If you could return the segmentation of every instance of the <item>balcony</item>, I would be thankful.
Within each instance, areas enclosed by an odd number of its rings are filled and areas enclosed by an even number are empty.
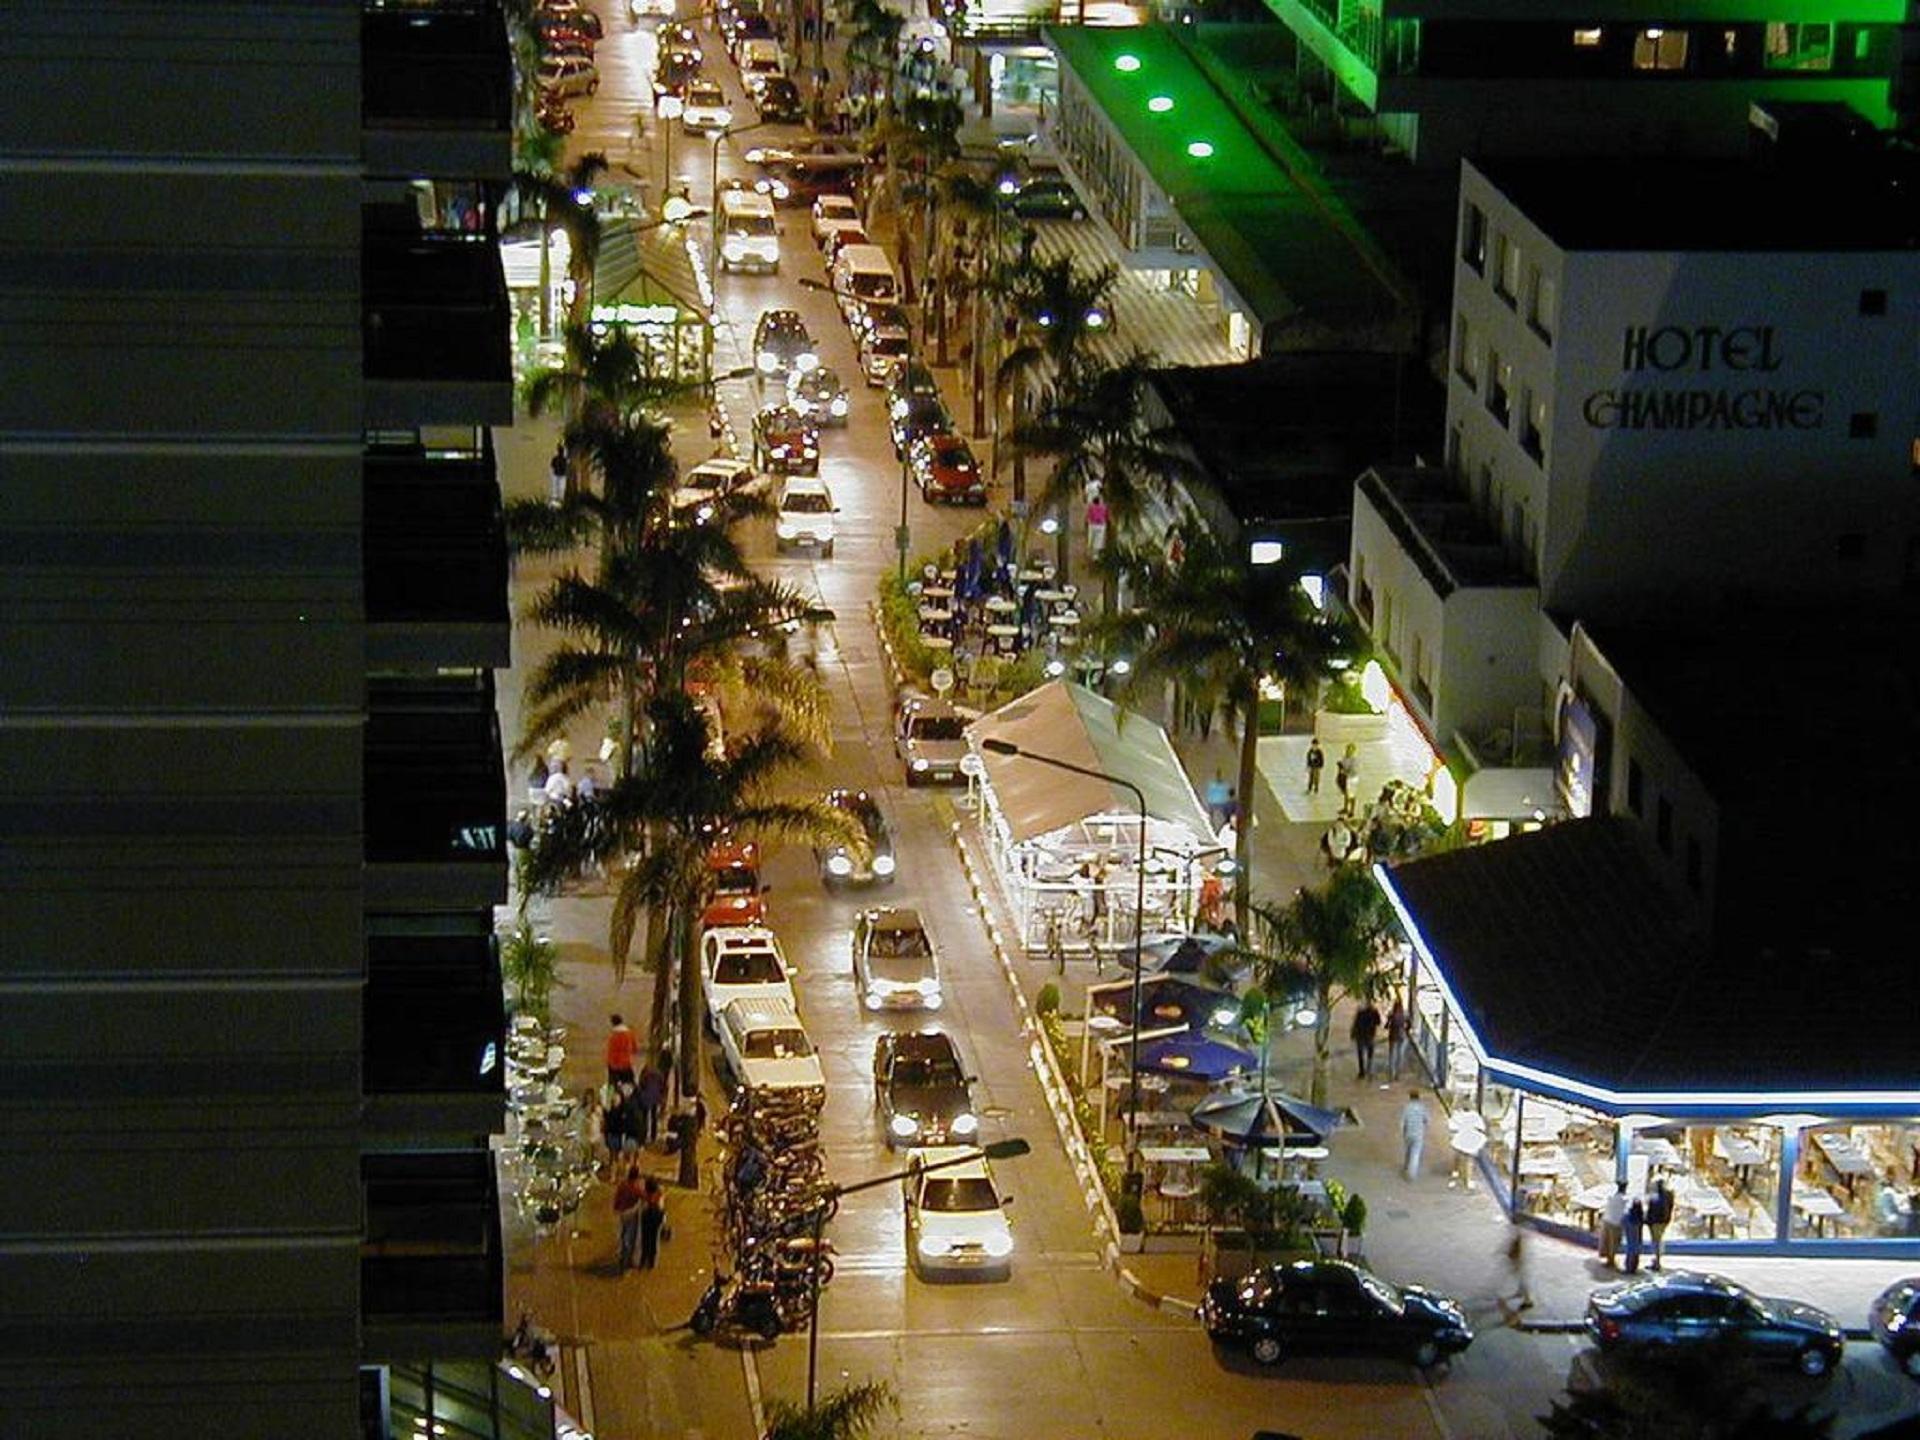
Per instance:
[[[365,897],[369,910],[468,911],[502,903],[506,900],[505,777],[491,671],[474,675],[370,680],[365,738]]]
[[[363,1088],[367,1129],[384,1135],[457,1137],[469,1144],[500,1130],[504,1104],[503,1063],[506,1024],[498,960],[492,936],[479,931],[465,935],[373,935],[367,943],[367,979],[363,1002]]]
[[[363,368],[366,381],[365,422],[369,428],[512,423],[513,385],[510,358],[510,308],[497,244],[487,235],[421,234],[416,219],[403,207],[363,207],[362,276]]]
[[[497,0],[408,0],[402,4],[366,0],[361,14],[361,47],[363,158],[367,174],[399,178],[426,176],[508,180],[511,170],[512,70],[507,29]]]
[[[361,1159],[365,1216],[360,1265],[363,1358],[371,1361],[496,1356],[502,1339],[503,1266],[498,1197],[490,1151],[477,1149],[367,1154]]]
[[[368,664],[373,667],[432,667],[440,664],[502,669],[510,663],[511,621],[507,589],[507,549],[491,438],[484,430],[478,447],[467,451],[431,450],[421,445],[371,445],[364,460],[364,516],[363,539]]]

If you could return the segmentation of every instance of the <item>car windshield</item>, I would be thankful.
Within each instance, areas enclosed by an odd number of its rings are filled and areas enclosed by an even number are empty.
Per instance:
[[[724,95],[717,86],[707,85],[695,85],[690,87],[688,99],[691,104],[701,106],[715,106],[724,103]]]
[[[951,1178],[935,1175],[926,1177],[921,1196],[921,1203],[926,1210],[944,1213],[959,1213],[993,1211],[999,1209],[999,1200],[991,1181],[984,1177]]]
[[[777,234],[777,223],[772,216],[748,213],[732,215],[728,227],[736,233],[754,236],[771,236]],[[789,339],[796,338],[789,332],[780,332],[779,336],[769,336],[770,340],[784,336]]]
[[[947,1084],[958,1084],[961,1080],[960,1072],[950,1058],[939,1060],[928,1058],[899,1058],[895,1063],[892,1072],[893,1083],[908,1087],[924,1087]]]
[[[749,1033],[745,1040],[744,1052],[747,1059],[780,1060],[806,1058],[814,1053],[804,1031],[796,1027],[758,1030]]]
[[[727,482],[727,474],[718,470],[696,469],[687,474],[683,482],[684,487],[691,490],[705,492],[721,490]]]
[[[969,470],[974,469],[975,463],[972,456],[963,446],[953,445],[935,446],[935,456],[940,463],[954,469]]]
[[[884,299],[891,300],[895,292],[893,279],[890,275],[875,272],[855,273],[851,278],[850,288],[854,294],[863,298]]]
[[[1374,1276],[1362,1273],[1356,1276],[1361,1290],[1382,1308],[1393,1314],[1400,1314],[1404,1307],[1403,1301],[1397,1292]]]
[[[880,958],[924,957],[930,955],[931,951],[925,932],[918,928],[876,927],[872,932],[869,944],[869,956]]]
[[[823,198],[821,202],[821,210],[823,218],[839,218],[857,219],[859,213],[857,207],[849,197],[832,196]]]
[[[959,716],[929,716],[917,718],[911,722],[909,732],[912,739],[923,741],[946,742],[958,741],[964,738],[964,723]]]
[[[898,356],[906,354],[909,348],[907,337],[903,335],[882,334],[874,336],[870,348],[876,354],[887,356]]]
[[[731,894],[750,893],[758,889],[758,873],[749,865],[730,865],[715,871],[714,886],[715,892],[721,894]]]
[[[808,492],[789,493],[783,500],[780,508],[788,513],[811,514],[819,514],[828,513],[831,508],[827,497],[823,494]]]
[[[779,984],[785,977],[779,961],[770,950],[754,950],[722,952],[715,967],[715,983],[722,985]]]

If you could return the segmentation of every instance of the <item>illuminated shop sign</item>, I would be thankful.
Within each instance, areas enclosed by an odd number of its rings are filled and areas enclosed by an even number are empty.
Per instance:
[[[1780,369],[1784,356],[1775,326],[1635,326],[1623,331],[1621,368],[1629,376],[1646,378],[1646,382],[1593,391],[1584,400],[1581,413],[1591,428],[1633,430],[1816,430],[1824,423],[1825,392],[1764,384],[1742,385],[1737,377],[1768,377]],[[1712,377],[1703,384],[1660,383],[1667,378]]]

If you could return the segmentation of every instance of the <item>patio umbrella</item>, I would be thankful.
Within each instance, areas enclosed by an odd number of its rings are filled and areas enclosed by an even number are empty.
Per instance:
[[[1189,1117],[1194,1126],[1236,1144],[1262,1148],[1276,1146],[1310,1147],[1323,1145],[1340,1120],[1336,1113],[1283,1093],[1232,1092],[1209,1097],[1195,1106]]]
[[[1238,999],[1230,993],[1171,975],[1149,975],[1140,984],[1142,1030],[1182,1027],[1197,1033],[1208,1028],[1228,1028],[1237,1021],[1240,1007]],[[1088,995],[1091,1014],[1113,1016],[1125,1026],[1132,1025],[1131,986],[1116,984]]]
[[[1258,1058],[1250,1051],[1196,1034],[1188,1033],[1147,1042],[1140,1047],[1136,1068],[1177,1078],[1203,1081],[1212,1084],[1253,1068]]]
[[[1233,942],[1226,937],[1208,934],[1163,937],[1142,945],[1143,964],[1149,973],[1180,975],[1198,974],[1203,968],[1207,957],[1231,946]]]

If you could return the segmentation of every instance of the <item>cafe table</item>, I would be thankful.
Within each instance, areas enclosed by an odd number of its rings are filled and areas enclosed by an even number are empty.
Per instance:
[[[1863,1177],[1871,1177],[1875,1172],[1875,1166],[1863,1147],[1852,1136],[1836,1134],[1815,1134],[1815,1142],[1845,1185],[1850,1198],[1854,1193],[1856,1182]]]
[[[947,624],[953,619],[953,612],[948,608],[932,605],[922,605],[917,612],[922,625],[931,624]]]
[[[1752,1169],[1766,1161],[1765,1151],[1749,1139],[1723,1130],[1716,1133],[1714,1151],[1735,1170],[1739,1185],[1743,1191],[1750,1187]]]
[[[1556,1150],[1545,1153],[1523,1154],[1517,1172],[1524,1177],[1562,1177],[1572,1175],[1575,1171],[1574,1162],[1563,1152]]]
[[[1014,600],[1004,596],[995,595],[987,598],[984,603],[985,610],[994,614],[1012,614],[1017,612],[1018,606]]]
[[[1843,1214],[1845,1209],[1830,1193],[1823,1189],[1796,1190],[1792,1197],[1793,1208],[1812,1220],[1817,1235],[1825,1235],[1828,1221]]]
[[[1669,1169],[1680,1169],[1685,1168],[1677,1147],[1668,1138],[1640,1136],[1633,1140],[1631,1153],[1647,1156],[1653,1166]]]
[[[1715,1236],[1719,1220],[1732,1218],[1736,1211],[1727,1196],[1711,1185],[1697,1181],[1684,1191],[1677,1190],[1675,1194],[1676,1207],[1690,1212],[1706,1221],[1708,1239]]]
[[[953,596],[954,592],[952,587],[943,585],[928,585],[923,587],[920,593],[923,599],[932,602],[936,602],[950,600]]]
[[[952,640],[945,636],[923,634],[920,638],[921,642],[927,649],[938,652],[951,651],[953,644]]]

